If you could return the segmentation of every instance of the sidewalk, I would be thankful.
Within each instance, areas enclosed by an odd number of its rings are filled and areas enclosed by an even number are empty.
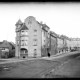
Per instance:
[[[16,58],[4,59],[0,59],[1,63],[0,61],[0,64],[10,63],[14,62],[18,62],[30,60],[43,59],[47,60],[51,60],[63,57],[70,55],[72,55],[80,52],[80,51],[74,51],[76,52],[72,52],[60,53],[55,54],[57,55],[53,55],[50,57],[46,57],[34,58],[29,58],[25,59],[24,57],[24,59],[20,58]]]
[[[25,59],[19,58],[14,58],[12,59],[0,59],[1,60],[0,64],[10,63],[17,62],[27,61],[32,60],[41,59],[43,58],[23,58]]]
[[[62,53],[58,53],[55,55],[50,56],[52,57],[44,57],[41,59],[45,59],[50,60],[59,58],[71,55],[75,54],[80,53],[80,51],[73,51],[75,52],[70,52]]]

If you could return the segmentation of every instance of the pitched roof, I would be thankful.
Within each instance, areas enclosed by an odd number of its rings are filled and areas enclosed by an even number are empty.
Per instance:
[[[43,28],[47,27],[47,28],[51,29],[45,24],[42,24]]]
[[[9,41],[3,40],[2,44],[0,45],[0,47],[9,47],[10,48],[12,46],[13,49],[15,49],[15,45],[12,44],[11,42],[8,42]],[[12,45],[10,46],[10,45]]]
[[[16,31],[24,30],[28,30],[28,27],[24,24],[26,23],[22,24],[22,26]]]
[[[64,35],[59,36],[63,39],[71,40],[68,38],[70,37],[68,37]]]
[[[15,45],[13,43],[9,42],[9,44],[13,47],[11,48],[15,49]]]
[[[54,33],[56,32],[50,31],[50,34],[55,37],[58,37],[58,34]]]
[[[16,23],[16,25],[23,24],[21,20],[19,19]]]
[[[24,23],[21,28],[20,30],[26,30],[27,29],[28,31],[28,27],[24,24],[26,23]]]
[[[10,47],[10,45],[7,41],[3,41],[1,45],[0,46],[1,47]]]

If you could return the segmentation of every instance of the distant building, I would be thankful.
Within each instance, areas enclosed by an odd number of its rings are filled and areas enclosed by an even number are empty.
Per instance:
[[[4,56],[5,57],[9,57],[9,52],[15,49],[15,47],[12,43],[5,40],[2,42],[0,42],[0,57]],[[7,55],[6,53],[7,51]],[[14,54],[15,56],[15,53]]]
[[[46,24],[42,24],[41,22],[42,30],[42,38],[41,43],[42,41],[41,46],[41,52],[42,56],[48,56],[48,54],[50,51],[50,35],[49,31],[50,33],[49,29],[50,29]]]
[[[16,25],[16,57],[20,57],[24,58],[31,57],[39,57],[43,56],[43,52],[44,52],[42,49],[44,45],[48,45],[47,42],[49,42],[45,39],[47,39],[47,35],[48,33],[49,27],[45,24],[40,23],[37,21],[36,20],[33,16],[29,16],[29,18],[28,16],[22,24],[22,22],[19,18],[18,22],[14,25]],[[45,55],[47,54],[45,53],[44,53]]]
[[[50,53],[51,55],[55,55],[57,52],[57,34],[55,32],[51,31],[50,32],[50,48],[51,52]]]
[[[80,47],[80,38],[70,38],[71,40],[71,47]]]
[[[63,46],[64,42],[63,38],[60,37],[62,36],[57,36],[57,51],[58,53],[63,52],[63,47],[64,45]]]
[[[70,49],[70,45],[71,41],[70,38],[64,35],[61,35],[61,37],[63,40],[63,50],[65,51],[69,51]]]

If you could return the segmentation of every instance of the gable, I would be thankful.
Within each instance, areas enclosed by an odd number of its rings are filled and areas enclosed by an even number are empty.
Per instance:
[[[23,24],[20,30],[28,30],[28,27],[24,24]]]
[[[21,26],[22,27],[17,30],[17,31],[24,30],[29,30],[25,23]]]

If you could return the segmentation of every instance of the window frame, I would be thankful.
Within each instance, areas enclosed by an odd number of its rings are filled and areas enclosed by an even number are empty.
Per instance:
[[[37,44],[38,40],[36,39],[34,39],[33,42],[33,46],[37,46]]]
[[[37,31],[38,30],[34,29],[34,36],[37,36]]]

